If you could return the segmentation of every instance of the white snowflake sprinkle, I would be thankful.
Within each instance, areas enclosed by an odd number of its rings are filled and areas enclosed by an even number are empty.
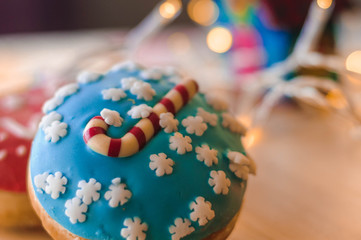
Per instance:
[[[85,204],[89,205],[93,202],[95,202],[99,200],[100,196],[99,192],[101,188],[101,184],[94,179],[95,178],[90,178],[88,182],[84,181],[86,180],[81,180],[78,184],[78,186],[80,189],[76,191],[76,196],[82,200]]]
[[[202,108],[198,108],[197,116],[198,116],[202,117],[204,122],[208,123],[212,126],[216,126],[218,121],[218,116],[215,114],[210,113],[206,111]]]
[[[46,189],[47,182],[46,180],[49,175],[49,173],[47,172],[42,173],[44,174],[39,174],[34,177],[34,184],[37,189],[37,191],[40,193],[44,193],[45,191],[45,187]]]
[[[214,108],[214,109],[220,111],[229,109],[228,108],[228,103],[224,101],[224,100],[217,96],[212,94],[207,94],[205,97],[208,104]]]
[[[62,117],[63,116],[54,111],[42,117],[41,121],[40,122],[39,127],[43,130],[44,130],[48,127],[55,121],[61,121]]]
[[[104,100],[109,100],[111,99],[113,101],[119,101],[121,99],[126,97],[127,96],[123,90],[119,88],[108,88],[110,89],[105,89],[101,91]]]
[[[7,154],[7,150],[3,149],[1,150],[0,151],[0,161],[4,160],[7,156],[8,152]]]
[[[77,77],[77,82],[83,84],[85,84],[97,81],[100,79],[101,75],[102,74],[92,72],[84,71],[80,73],[79,73]]]
[[[150,68],[142,71],[140,72],[140,76],[145,79],[158,80],[160,80],[163,76],[163,71],[159,68],[153,67],[155,68]]]
[[[122,89],[125,90],[130,90],[133,85],[137,82],[141,82],[141,80],[134,77],[128,77],[126,78],[122,78],[121,81]]]
[[[137,95],[137,99],[143,99],[147,101],[148,101],[152,100],[154,95],[156,95],[156,93],[154,89],[152,88],[150,84],[145,82],[138,81],[134,83],[131,88],[130,91],[132,94]]]
[[[179,125],[179,121],[173,117],[175,116],[170,112],[165,112],[167,113],[161,113],[160,115],[160,119],[159,123],[162,128],[164,128],[164,130],[166,133],[170,133],[173,132],[178,131],[178,127],[177,126]]]
[[[67,183],[67,178],[64,176],[63,176],[61,172],[56,172],[54,175],[50,174],[46,179],[47,184],[45,188],[45,192],[48,194],[50,194],[53,199],[55,199],[59,198],[60,193],[64,194],[66,190],[65,186]]]
[[[210,172],[210,177],[208,182],[211,187],[213,187],[213,189],[216,194],[220,194],[227,195],[229,191],[229,187],[231,184],[231,182],[229,178],[228,179],[224,171],[216,171],[214,170]]]
[[[194,117],[192,116],[190,116],[182,120],[182,124],[185,128],[186,126],[186,131],[191,134],[194,134],[201,137],[206,130],[208,128],[206,123],[204,123],[203,118],[198,116]]]
[[[136,63],[132,61],[128,60],[129,61],[126,61],[119,63],[112,67],[112,69],[110,71],[114,72],[115,71],[125,70],[130,72],[134,72],[141,68],[141,66]]]
[[[133,106],[127,113],[129,115],[134,119],[141,118],[145,118],[149,116],[152,112],[153,110],[154,109],[146,104],[141,104],[137,106]]]
[[[68,84],[60,88],[56,91],[55,96],[57,98],[64,98],[73,94],[77,92],[79,88],[78,84],[76,83],[70,83],[72,84]]]
[[[64,102],[64,98],[61,97],[61,98],[54,97],[50,99],[45,102],[42,107],[42,111],[44,114],[48,113],[48,112],[53,110],[59,106]]]
[[[81,203],[81,199],[80,199],[76,197],[72,199],[66,201],[65,206],[66,210],[65,211],[66,216],[68,216],[70,221],[72,224],[76,224],[78,222],[80,223],[85,222],[86,218],[86,215],[83,213],[86,213],[88,209],[88,207],[85,203]]]
[[[189,235],[196,230],[191,225],[191,223],[189,219],[176,218],[174,222],[174,225],[172,225],[169,227],[169,231],[172,235],[172,240],[179,240],[184,237]]]
[[[16,149],[15,151],[17,156],[21,157],[25,156],[26,152],[27,154],[27,149],[25,145],[19,145]]]
[[[195,201],[190,204],[190,209],[194,211],[190,213],[190,219],[193,221],[198,221],[198,223],[200,226],[204,226],[206,224],[215,217],[215,214],[213,210],[212,209],[212,204],[208,201],[206,201],[204,197],[200,197],[200,196],[196,198]]]
[[[108,125],[113,125],[111,126],[119,127],[121,126],[124,119],[121,117],[120,116],[119,112],[115,111],[105,108],[100,112],[101,116]]]
[[[184,154],[187,152],[188,152],[192,151],[192,147],[191,143],[192,141],[190,137],[188,136],[183,136],[181,133],[177,132],[172,136],[171,136],[169,140],[170,142],[170,146],[169,146],[171,150],[176,150],[178,154]]]
[[[245,134],[247,130],[246,129],[236,118],[229,113],[222,113],[222,119],[223,117],[222,126],[225,127],[226,127],[230,129],[230,131],[241,134]]]
[[[158,155],[154,154],[153,153],[150,157],[151,162],[149,164],[150,169],[152,170],[156,170],[156,175],[159,177],[164,176],[164,174],[170,175],[171,173],[172,175],[174,162],[172,159],[168,158],[167,159],[167,155],[163,153],[159,153]]]
[[[256,167],[253,161],[254,160],[252,160],[241,153],[240,152],[230,151],[227,155],[230,161],[229,167],[232,172],[239,178],[245,180],[249,179],[248,178],[248,173],[255,174],[256,172]]]
[[[146,238],[146,233],[145,233],[148,229],[148,225],[145,223],[141,223],[141,219],[139,217],[135,217],[132,219],[133,218],[129,218],[125,219],[124,223],[123,223],[125,227],[121,229],[121,236],[127,240],[145,240]]]
[[[53,121],[50,126],[46,127],[44,133],[45,131],[45,139],[46,141],[50,141],[53,143],[55,143],[59,141],[61,136],[62,137],[63,137],[67,135],[67,129],[68,125],[66,123],[58,121]]]
[[[120,206],[118,205],[123,205],[127,202],[128,202],[132,195],[132,193],[127,189],[127,185],[123,183],[121,183],[121,179],[120,178],[116,178],[112,180],[112,183],[109,187],[109,191],[108,191],[104,194],[105,199],[109,201],[109,206],[113,208]]]
[[[210,149],[210,148],[208,145],[204,144],[200,147],[196,147],[195,150],[197,154],[197,159],[202,162],[204,162],[205,165],[209,167],[213,165],[214,164],[218,164],[218,156],[217,158],[218,151],[214,149]]]

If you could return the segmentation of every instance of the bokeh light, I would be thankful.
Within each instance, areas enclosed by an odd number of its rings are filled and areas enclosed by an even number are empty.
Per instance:
[[[191,0],[188,5],[187,7],[187,11],[190,18],[195,22],[203,26],[208,26],[214,23],[217,19],[219,15],[219,10],[217,5],[211,0]]]
[[[162,17],[166,19],[170,19],[174,17],[179,11],[182,6],[181,2],[178,0],[167,0],[161,4],[159,8],[159,12]]]
[[[175,32],[168,37],[167,43],[171,51],[178,55],[183,55],[188,53],[191,48],[191,43],[189,38],[185,33],[179,32]]]
[[[233,38],[231,33],[228,29],[221,27],[215,27],[208,33],[207,38],[207,44],[210,50],[211,50],[217,53],[223,53],[228,51],[231,47],[233,42]]]
[[[361,52],[360,50],[352,52],[347,58],[346,61],[346,68],[349,72],[350,71],[361,74]]]
[[[319,7],[323,9],[327,9],[331,7],[333,1],[331,0],[317,0],[317,3]]]

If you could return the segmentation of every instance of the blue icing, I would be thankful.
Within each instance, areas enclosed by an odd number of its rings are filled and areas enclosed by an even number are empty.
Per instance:
[[[170,239],[169,226],[173,225],[176,218],[180,217],[190,219],[190,204],[196,197],[201,196],[212,203],[212,208],[215,212],[215,217],[204,226],[199,226],[197,222],[191,222],[196,231],[183,239],[202,239],[226,226],[240,208],[246,185],[231,172],[228,166],[229,160],[225,157],[228,150],[238,151],[245,153],[240,141],[240,136],[222,127],[221,123],[222,119],[221,112],[217,112],[207,105],[203,95],[198,94],[184,107],[175,115],[180,123],[178,127],[181,134],[190,136],[192,140],[193,151],[180,156],[174,151],[169,149],[169,139],[174,133],[168,134],[161,130],[139,153],[130,157],[122,158],[112,158],[100,155],[92,151],[85,145],[82,135],[84,127],[91,118],[98,115],[103,108],[119,111],[124,120],[123,124],[120,128],[110,127],[107,133],[113,137],[120,137],[132,127],[139,120],[133,119],[126,114],[134,104],[127,99],[133,99],[136,105],[143,103],[153,106],[175,85],[164,79],[157,81],[148,81],[158,94],[150,101],[139,100],[127,90],[127,97],[115,102],[102,99],[101,90],[113,87],[121,87],[120,78],[139,75],[139,71],[130,74],[123,70],[110,72],[99,81],[80,86],[79,92],[68,98],[57,110],[63,117],[63,121],[68,124],[68,134],[55,144],[44,141],[44,132],[39,130],[34,140],[31,156],[30,166],[32,179],[37,175],[45,172],[54,173],[59,170],[68,180],[65,193],[55,200],[47,194],[35,193],[40,203],[49,215],[56,221],[71,232],[86,239],[123,239],[120,235],[124,220],[128,218],[138,217],[148,225],[147,239]],[[94,178],[101,183],[100,200],[89,205],[85,222],[72,224],[65,214],[65,202],[74,197],[78,188],[78,181]],[[208,124],[208,128],[201,137],[187,133],[181,123],[184,118],[196,115],[198,106],[218,115],[218,125],[213,127]],[[133,195],[128,202],[116,208],[110,208],[104,196],[113,178],[121,178]],[[168,157],[174,160],[173,173],[162,177],[157,177],[154,171],[149,168],[149,155],[164,152]],[[228,195],[218,195],[213,192],[213,188],[208,184],[211,170],[223,170],[231,181]],[[208,167],[196,158],[195,148],[205,143],[218,150],[219,164]]]

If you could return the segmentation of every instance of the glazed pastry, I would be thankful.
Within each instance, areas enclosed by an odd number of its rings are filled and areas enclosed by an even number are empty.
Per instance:
[[[41,225],[30,204],[26,191],[26,175],[29,155],[32,140],[37,130],[38,124],[41,117],[41,107],[46,98],[43,88],[37,88],[21,94],[5,96],[0,99],[0,227],[27,227]]]
[[[145,69],[131,62],[126,62],[118,65],[104,75],[84,72],[78,76],[78,82],[66,86],[56,93],[45,105],[46,115],[34,140],[30,160],[29,186],[32,203],[40,217],[45,228],[54,239],[157,239],[225,239],[232,230],[240,210],[247,183],[248,174],[256,172],[254,163],[246,154],[240,140],[246,129],[228,112],[226,103],[214,97],[198,93],[198,84],[192,80],[183,80],[171,69],[150,68]]]

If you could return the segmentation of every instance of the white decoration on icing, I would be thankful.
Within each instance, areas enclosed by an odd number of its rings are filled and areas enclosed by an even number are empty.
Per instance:
[[[185,81],[183,80],[185,79],[180,76],[172,76],[167,80],[170,82],[177,84],[183,82],[181,81]]]
[[[55,96],[57,98],[64,98],[73,94],[77,92],[79,88],[78,84],[76,83],[72,83],[70,84],[64,85],[64,86],[60,88],[56,91]]]
[[[166,133],[170,133],[176,131],[178,131],[178,127],[179,121],[173,117],[175,116],[170,112],[165,112],[167,113],[161,113],[159,117],[160,117],[160,119],[159,123],[162,128],[164,128],[164,130]]]
[[[80,223],[85,222],[86,218],[86,215],[83,213],[86,213],[88,209],[88,207],[85,203],[81,203],[81,199],[80,199],[76,197],[72,199],[66,201],[65,206],[66,210],[65,211],[66,216],[68,216],[70,221],[72,224],[76,224],[78,222]]]
[[[187,152],[188,152],[192,151],[192,147],[191,143],[192,141],[190,137],[188,136],[183,136],[181,133],[177,132],[173,135],[175,136],[171,136],[169,140],[170,142],[170,146],[169,146],[171,150],[176,150],[178,154],[184,154]]]
[[[206,94],[205,98],[206,98],[207,103],[211,106],[216,110],[220,111],[223,110],[227,110],[228,108],[228,103],[224,101],[224,100],[217,96],[212,94]]]
[[[27,151],[27,149],[25,145],[19,145],[16,149],[15,151],[17,155],[17,156],[21,157],[25,155]]]
[[[205,132],[207,128],[207,124],[205,122],[204,124],[203,118],[198,116],[194,117],[192,116],[190,116],[182,120],[182,124],[185,128],[186,126],[186,131],[191,134],[194,134],[198,136],[202,136],[204,132]]]
[[[160,68],[154,67],[152,68],[151,68],[144,70],[140,72],[140,76],[145,79],[160,80],[163,76],[163,72]]]
[[[133,106],[127,113],[129,115],[134,119],[141,118],[145,118],[149,116],[152,113],[153,109],[153,108],[145,104],[141,104],[137,106]]]
[[[123,90],[119,88],[108,88],[110,89],[105,89],[101,91],[104,100],[109,100],[111,99],[113,101],[119,101],[121,99],[126,97],[127,96]]]
[[[125,183],[121,183],[121,179],[120,178],[116,178],[112,180],[112,184],[109,187],[109,191],[106,192],[104,196],[106,200],[109,200],[109,206],[113,208],[120,206],[118,205],[123,205],[127,202],[128,202],[132,195],[132,194],[127,188],[126,190],[127,186]]]
[[[252,160],[241,153],[240,152],[230,151],[227,155],[230,161],[229,167],[230,169],[238,178],[246,180],[248,179],[248,173],[255,174],[256,170],[256,167],[253,161],[254,160]]]
[[[215,114],[210,113],[206,111],[202,108],[198,108],[197,116],[199,116],[203,118],[204,122],[208,123],[212,126],[216,126],[218,121],[218,116]]]
[[[217,158],[218,151],[214,149],[210,149],[210,148],[208,145],[204,144],[200,147],[196,147],[195,150],[197,154],[197,159],[202,162],[204,162],[205,165],[209,167],[213,165],[214,164],[218,164],[218,156]]]
[[[190,213],[190,219],[193,221],[198,221],[198,223],[200,226],[204,226],[206,224],[215,217],[215,214],[213,210],[212,209],[212,204],[208,201],[206,201],[204,197],[200,197],[200,196],[196,198],[195,201],[190,204],[190,209],[194,211]]]
[[[34,177],[34,184],[37,189],[38,192],[40,193],[44,193],[47,185],[47,180],[46,182],[48,175],[49,177],[49,173],[47,172],[42,173],[44,174],[39,174]]]
[[[121,81],[122,89],[125,90],[130,90],[131,88],[134,84],[135,83],[139,81],[139,82],[142,81],[134,77],[128,77],[126,78],[122,78]]]
[[[139,69],[140,68],[142,67],[136,63],[132,61],[128,60],[129,61],[126,61],[119,63],[112,67],[113,68],[109,71],[115,71],[126,70],[130,72],[133,72]]]
[[[0,135],[0,142],[2,142],[6,140],[8,136],[9,135],[5,132],[1,132]]]
[[[53,143],[57,143],[55,142],[59,141],[60,137],[63,137],[67,135],[67,129],[68,125],[66,123],[58,121],[53,121],[50,126],[46,127],[44,133],[45,131],[45,139],[46,141],[50,141]]]
[[[152,100],[154,95],[156,95],[156,93],[149,83],[140,81],[138,81],[134,83],[131,88],[130,91],[132,94],[137,95],[137,99],[143,99],[147,101],[148,101]]]
[[[51,174],[50,173],[46,179],[47,184],[45,188],[45,192],[48,194],[50,194],[53,199],[55,199],[59,198],[60,193],[64,194],[66,190],[65,186],[67,183],[67,178],[64,176],[63,176],[61,172],[57,172],[53,175]]]
[[[99,201],[100,195],[98,192],[101,188],[101,184],[94,179],[95,178],[90,178],[88,182],[84,181],[86,180],[81,180],[78,184],[78,186],[80,189],[76,191],[76,196],[82,200],[85,204],[89,205],[93,202]]]
[[[0,151],[0,161],[4,160],[7,156],[7,150],[3,149],[1,150]]]
[[[48,112],[53,110],[63,103],[64,99],[65,98],[63,98],[54,97],[50,99],[45,102],[42,107],[42,111],[45,115]]]
[[[43,130],[44,130],[48,127],[55,121],[61,121],[62,117],[63,116],[54,111],[42,117],[41,121],[40,122],[39,127]]]
[[[221,171],[216,171],[214,170],[210,172],[210,177],[208,182],[211,187],[213,187],[213,189],[216,194],[220,194],[227,195],[229,191],[229,187],[231,184],[231,182],[229,178],[228,179],[224,171],[220,170]]]
[[[124,223],[123,223],[125,227],[121,229],[121,236],[127,240],[145,240],[146,238],[146,233],[145,233],[148,229],[148,225],[145,223],[141,223],[141,219],[139,217],[135,217],[132,219],[133,218],[129,218],[125,219]]]
[[[122,125],[123,119],[120,115],[119,112],[115,111],[105,108],[100,113],[105,122],[109,125],[115,126],[116,127],[120,127]]]
[[[176,218],[174,222],[174,225],[172,225],[169,227],[169,231],[172,235],[172,240],[179,240],[184,237],[189,235],[196,230],[191,225],[191,223],[189,219]]]
[[[82,84],[86,84],[89,83],[94,82],[100,79],[101,74],[92,72],[84,71],[82,72],[80,72],[77,77],[77,82]]]
[[[20,96],[14,95],[11,95],[4,97],[1,102],[0,101],[2,107],[6,108],[8,110],[14,111],[19,109],[24,105],[25,101],[25,99]]]
[[[230,129],[230,131],[241,134],[245,134],[246,132],[246,128],[233,116],[229,113],[222,113],[222,119],[223,117],[222,126],[225,127],[226,127]]]
[[[173,170],[172,166],[174,165],[174,161],[172,159],[168,158],[167,159],[167,155],[163,153],[159,153],[158,155],[154,154],[153,153],[150,157],[151,162],[149,164],[150,169],[152,170],[156,170],[156,175],[159,177],[163,176],[165,174],[169,175],[172,174]]]

